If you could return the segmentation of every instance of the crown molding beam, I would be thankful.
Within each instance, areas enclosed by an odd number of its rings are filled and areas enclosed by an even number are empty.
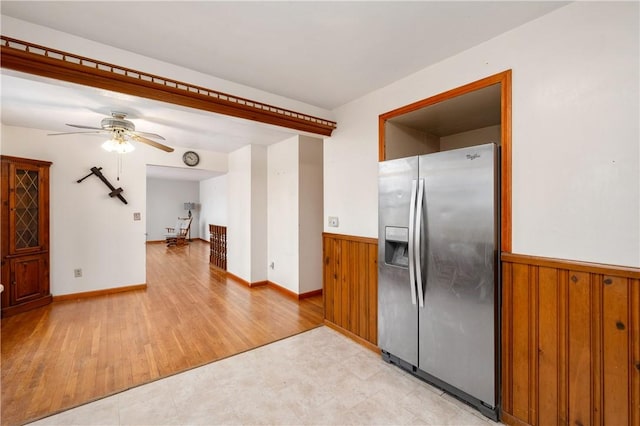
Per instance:
[[[0,67],[50,78],[174,104],[282,127],[329,137],[336,126],[335,122],[240,97],[112,64],[0,35],[0,54],[2,59]]]

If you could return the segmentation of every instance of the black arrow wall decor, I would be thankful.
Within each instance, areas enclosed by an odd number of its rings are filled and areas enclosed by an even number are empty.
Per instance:
[[[109,194],[110,197],[116,197],[120,199],[124,204],[128,204],[125,198],[121,194],[124,190],[121,188],[115,188],[101,172],[102,167],[91,167],[91,173],[76,181],[80,183],[87,178],[92,175],[96,175],[111,191]]]

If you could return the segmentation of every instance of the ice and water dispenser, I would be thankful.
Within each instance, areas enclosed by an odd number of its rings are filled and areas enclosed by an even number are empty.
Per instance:
[[[409,254],[408,250],[409,236],[409,229],[405,227],[397,227],[387,226],[385,229],[385,264],[407,268],[409,264]]]

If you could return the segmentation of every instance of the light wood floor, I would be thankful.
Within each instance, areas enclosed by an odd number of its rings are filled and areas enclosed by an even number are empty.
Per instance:
[[[316,327],[322,323],[322,297],[318,296],[297,302],[268,287],[249,288],[224,277],[208,264],[208,243],[195,241],[188,246],[168,249],[162,244],[147,244],[147,289],[91,298],[56,302],[46,307],[3,319],[1,325],[1,419],[3,425],[19,424],[93,400],[144,383],[201,365]]]

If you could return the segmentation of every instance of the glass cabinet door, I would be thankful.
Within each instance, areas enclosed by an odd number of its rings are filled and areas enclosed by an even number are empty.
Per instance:
[[[21,252],[37,250],[41,249],[41,242],[40,227],[41,223],[40,200],[40,168],[33,166],[12,164],[10,176],[10,209],[12,213],[9,215],[10,219],[10,252],[15,254]]]

